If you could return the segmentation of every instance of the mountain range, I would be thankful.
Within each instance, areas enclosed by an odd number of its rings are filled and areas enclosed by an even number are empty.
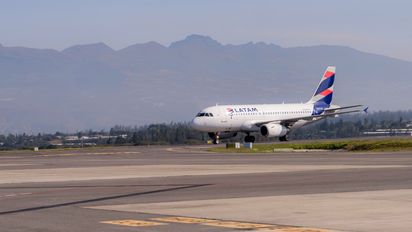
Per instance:
[[[236,45],[222,44],[208,36],[191,35],[166,47],[156,42],[135,44],[117,51],[102,43],[72,46],[62,51],[50,49],[40,49],[0,46],[0,133],[69,132],[88,129],[107,129],[116,124],[127,125],[141,125],[149,123],[179,121],[188,121],[202,108],[214,104],[305,102],[310,98],[326,66],[331,65],[338,66],[335,85],[334,103],[342,105],[357,104],[364,104],[369,106],[371,110],[411,110],[410,94],[412,87],[412,62],[364,52],[349,47],[324,45],[316,46],[284,48],[277,45],[260,42]]]

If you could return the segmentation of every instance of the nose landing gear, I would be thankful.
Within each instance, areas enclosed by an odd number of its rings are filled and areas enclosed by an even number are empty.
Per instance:
[[[208,134],[211,139],[212,139],[212,143],[215,144],[219,144],[220,142],[220,138],[219,133],[209,132]]]
[[[212,142],[214,144],[219,144],[220,142],[219,136],[217,135],[216,135]]]

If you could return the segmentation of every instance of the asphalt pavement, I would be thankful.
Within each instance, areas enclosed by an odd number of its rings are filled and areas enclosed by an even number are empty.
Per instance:
[[[265,154],[230,154],[210,153],[206,151],[207,146],[152,146],[148,147],[126,147],[75,149],[64,150],[0,152],[0,231],[222,231],[393,231],[412,231],[412,152],[353,153],[349,152],[310,152],[300,153],[292,152]]]

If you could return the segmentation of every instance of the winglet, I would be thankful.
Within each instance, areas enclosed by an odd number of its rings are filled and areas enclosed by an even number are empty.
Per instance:
[[[367,115],[369,107],[368,106],[364,109],[363,110]]]

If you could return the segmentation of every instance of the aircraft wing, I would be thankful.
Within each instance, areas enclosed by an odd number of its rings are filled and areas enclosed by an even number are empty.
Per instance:
[[[330,117],[337,115],[352,113],[364,111],[360,109],[358,110],[353,110],[349,111],[339,112],[328,113],[326,112],[320,115],[313,115],[309,116],[292,118],[281,120],[275,120],[267,121],[255,122],[255,124],[258,128],[259,127],[264,124],[271,123],[277,123],[283,125],[287,127],[291,126],[295,123],[300,120],[313,121],[323,118]]]

